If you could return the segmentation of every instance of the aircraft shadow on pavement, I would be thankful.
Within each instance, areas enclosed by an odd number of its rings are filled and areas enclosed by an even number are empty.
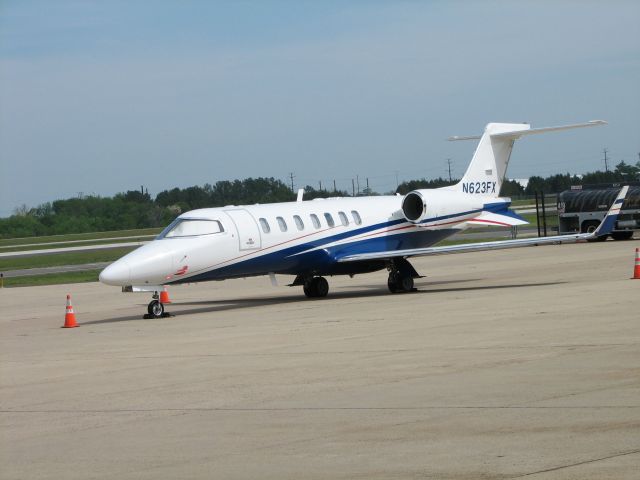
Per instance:
[[[212,313],[251,308],[290,304],[289,303],[338,301],[386,295],[392,296],[386,288],[380,285],[360,285],[356,288],[364,288],[368,290],[332,291],[327,299],[305,299],[301,292],[293,295],[278,296],[265,298],[233,298],[222,300],[208,300],[188,302],[176,302],[167,306],[167,311],[176,316],[183,316],[204,313]],[[394,299],[405,295],[430,294],[490,290],[534,287],[560,285],[568,282],[552,282],[530,283],[454,287],[433,289],[428,287],[436,285],[457,283],[461,281],[443,281],[441,282],[420,282],[416,284],[417,290],[406,294],[395,294]],[[145,309],[143,306],[139,314],[113,318],[83,322],[82,325],[94,325],[127,321],[141,320]],[[194,306],[198,308],[180,308],[186,306]]]

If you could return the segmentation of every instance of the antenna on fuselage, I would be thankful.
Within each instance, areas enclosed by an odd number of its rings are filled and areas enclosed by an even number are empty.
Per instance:
[[[301,202],[303,200],[304,190],[304,189],[300,188],[302,189],[298,189],[297,196],[296,202]]]

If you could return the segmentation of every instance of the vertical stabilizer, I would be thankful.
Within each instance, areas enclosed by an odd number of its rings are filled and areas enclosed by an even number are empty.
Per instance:
[[[585,123],[531,129],[530,124],[488,123],[482,136],[452,137],[448,140],[470,140],[479,138],[479,142],[470,164],[462,180],[455,185],[443,188],[449,190],[495,197],[499,196],[500,189],[505,177],[514,142],[521,136],[603,125],[608,122],[600,120],[592,120]]]
[[[480,139],[470,164],[462,180],[458,184],[445,188],[466,193],[497,197],[506,174],[507,169],[512,150],[516,137],[497,137],[493,135],[504,133],[519,132],[531,129],[529,124],[489,123]]]

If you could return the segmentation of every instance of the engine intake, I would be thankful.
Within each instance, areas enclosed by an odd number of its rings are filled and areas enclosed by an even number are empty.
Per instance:
[[[418,191],[412,191],[407,194],[403,200],[402,205],[402,210],[405,217],[408,220],[415,223],[419,223],[426,216],[427,206],[425,199]]]

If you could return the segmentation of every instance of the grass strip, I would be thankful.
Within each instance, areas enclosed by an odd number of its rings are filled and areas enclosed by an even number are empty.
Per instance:
[[[76,234],[53,235],[49,236],[31,237],[4,239],[0,239],[0,246],[7,246],[54,242],[61,242],[83,240],[98,240],[119,237],[145,235],[156,235],[161,232],[162,228],[148,228],[144,229],[138,229],[88,233]]]
[[[22,251],[27,251],[45,249],[70,248],[75,247],[109,244],[136,242],[145,242],[153,240],[154,237],[150,236],[144,237],[132,237],[124,239],[111,240],[107,238],[98,240],[90,240],[73,243],[63,243],[51,245],[36,245],[24,246],[16,245],[9,247],[0,247],[0,253]]]
[[[101,269],[87,271],[75,272],[56,273],[41,275],[17,277],[13,278],[4,278],[4,288],[50,285],[91,282],[97,282]]]
[[[84,251],[32,256],[0,259],[0,271],[47,267],[83,264],[114,261],[137,247],[123,247],[104,250]]]

